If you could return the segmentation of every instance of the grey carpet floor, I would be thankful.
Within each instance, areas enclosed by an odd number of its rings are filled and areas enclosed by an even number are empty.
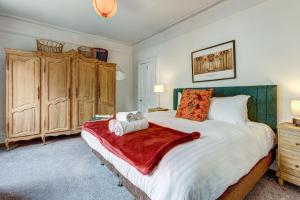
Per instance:
[[[3,200],[125,200],[134,199],[124,187],[117,187],[118,180],[110,172],[106,167],[101,166],[98,160],[87,145],[79,136],[75,137],[65,137],[57,139],[52,139],[46,146],[39,143],[19,147],[7,152],[3,149],[0,149],[0,199]],[[268,172],[248,196],[246,200],[253,200],[278,199],[283,200],[300,199],[300,188],[291,184],[287,184],[283,187],[278,186],[274,172]]]

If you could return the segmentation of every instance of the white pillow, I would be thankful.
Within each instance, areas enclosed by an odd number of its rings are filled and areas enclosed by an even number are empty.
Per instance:
[[[208,116],[208,119],[215,120],[219,120],[224,121],[235,124],[242,124],[248,121],[248,116],[247,103],[250,96],[246,95],[236,95],[238,96],[226,97],[213,97],[211,101],[210,108]]]
[[[177,106],[177,110],[179,106],[181,101],[182,93],[180,92],[178,92]]]

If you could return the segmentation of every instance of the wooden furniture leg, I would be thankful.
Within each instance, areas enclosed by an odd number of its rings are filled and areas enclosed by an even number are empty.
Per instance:
[[[284,180],[280,178],[278,178],[279,185],[282,186],[284,185]]]
[[[41,136],[41,138],[43,142],[43,144],[46,144],[46,138],[43,134],[43,136]]]
[[[9,142],[6,138],[5,142],[6,150],[9,151],[10,150],[9,147]]]

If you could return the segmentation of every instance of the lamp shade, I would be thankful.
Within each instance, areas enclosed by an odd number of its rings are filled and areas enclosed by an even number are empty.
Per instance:
[[[116,13],[117,9],[117,4],[116,0],[93,0],[93,6],[97,14],[105,18],[109,18],[113,17]]]
[[[300,100],[292,100],[291,103],[291,107],[292,115],[296,116],[300,116]]]
[[[164,85],[158,84],[154,86],[154,92],[157,93],[163,93],[164,91]]]
[[[116,80],[120,81],[125,79],[126,76],[124,72],[120,71],[117,70],[116,73]]]

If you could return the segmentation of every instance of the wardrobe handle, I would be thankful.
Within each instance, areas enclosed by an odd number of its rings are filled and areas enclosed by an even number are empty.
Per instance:
[[[38,87],[37,90],[37,97],[39,101],[40,99],[40,87]]]
[[[79,89],[77,87],[76,89],[76,96],[77,98],[79,94],[77,93],[79,93]]]
[[[71,99],[71,88],[69,88],[68,91],[68,98]]]

